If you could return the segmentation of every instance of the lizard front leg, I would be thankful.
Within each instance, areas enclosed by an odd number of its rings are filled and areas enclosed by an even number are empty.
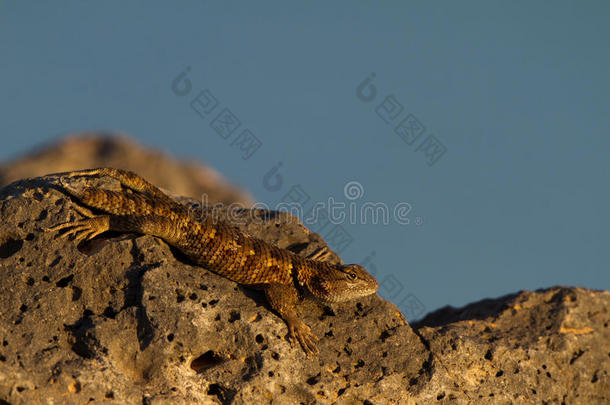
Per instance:
[[[312,334],[309,326],[299,319],[296,313],[295,308],[298,298],[297,291],[292,285],[280,284],[270,284],[265,287],[266,296],[270,305],[282,318],[287,324],[289,331],[289,338],[298,340],[298,341],[307,355],[320,353],[317,347],[318,338]]]

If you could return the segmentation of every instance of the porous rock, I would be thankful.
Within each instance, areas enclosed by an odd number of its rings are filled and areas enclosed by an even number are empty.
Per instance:
[[[270,311],[263,295],[194,265],[155,236],[109,235],[79,246],[44,228],[79,217],[70,198],[56,187],[56,175],[16,182],[0,191],[0,340],[0,398],[11,403],[82,403],[112,400],[121,403],[329,403],[335,401],[399,402],[410,379],[416,380],[427,358],[426,349],[395,306],[375,295],[345,303],[326,305],[307,300],[297,310],[320,339],[320,355],[307,359],[298,345],[292,346],[286,339],[287,328],[282,320]],[[293,217],[284,213],[242,210],[231,216],[236,224],[250,234],[305,255],[324,245],[319,235],[312,234]],[[77,187],[86,184],[118,190],[115,180],[80,179],[69,180]]]
[[[414,326],[436,359],[436,366],[445,370],[440,373],[434,373],[421,396],[431,401],[436,398],[441,403],[452,403],[460,397],[465,403],[501,404],[610,404],[610,292],[573,287],[555,287],[534,292],[525,291],[495,299],[486,299],[459,309],[448,307],[429,314]]]

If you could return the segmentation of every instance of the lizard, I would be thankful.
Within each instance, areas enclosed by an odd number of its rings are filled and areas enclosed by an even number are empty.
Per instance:
[[[296,305],[305,293],[324,302],[342,302],[376,293],[378,286],[377,280],[358,264],[336,264],[325,261],[323,252],[305,257],[244,233],[229,223],[211,216],[195,219],[186,205],[180,203],[134,172],[108,167],[59,173],[60,187],[77,201],[73,208],[86,218],[52,226],[46,231],[63,231],[62,237],[73,235],[76,244],[87,241],[107,231],[144,234],[158,237],[177,249],[197,265],[247,287],[263,290],[270,307],[284,320],[288,328],[288,338],[291,344],[296,339],[307,356],[318,354],[318,339],[307,324],[297,316]],[[106,176],[116,179],[121,185],[121,192],[93,187],[76,188],[66,183],[63,179],[77,176]],[[98,215],[90,209],[95,209],[103,213]]]

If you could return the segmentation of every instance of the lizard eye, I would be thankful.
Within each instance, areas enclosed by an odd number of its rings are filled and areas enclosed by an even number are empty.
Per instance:
[[[347,272],[349,273],[345,273],[347,274],[347,278],[351,280],[355,280],[356,278],[356,274],[353,272]]]

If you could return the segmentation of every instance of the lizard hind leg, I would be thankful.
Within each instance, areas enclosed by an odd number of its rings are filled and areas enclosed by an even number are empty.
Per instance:
[[[138,193],[133,193],[129,196],[125,193],[92,187],[77,188],[69,184],[61,177],[59,183],[62,189],[77,200],[77,202],[91,208],[95,208],[114,215],[131,215],[138,214],[143,215],[152,213],[156,209],[160,209],[164,212],[171,211],[170,205],[156,202],[150,195]],[[75,203],[73,207],[82,215],[89,218],[95,216],[91,211]]]
[[[90,187],[85,187],[81,189],[75,187],[69,184],[61,177],[59,182],[62,189],[77,200],[77,202],[86,206],[99,209],[117,215],[126,215],[134,213],[134,208],[128,199],[122,198],[120,194],[112,191]],[[90,218],[94,216],[89,209],[83,207],[78,204],[72,204],[73,208],[78,212],[86,217]]]
[[[71,172],[65,174],[64,177],[95,176],[108,176],[120,182],[124,186],[135,191],[150,195],[163,200],[175,202],[175,201],[160,190],[160,189],[137,174],[133,172],[126,170],[109,167],[101,167],[103,168],[88,169]]]
[[[53,232],[55,231],[68,230],[60,236],[66,238],[74,234],[74,240],[78,243],[92,239],[96,236],[110,229],[110,215],[100,215],[77,221],[69,222],[57,225],[46,229],[46,231]]]

